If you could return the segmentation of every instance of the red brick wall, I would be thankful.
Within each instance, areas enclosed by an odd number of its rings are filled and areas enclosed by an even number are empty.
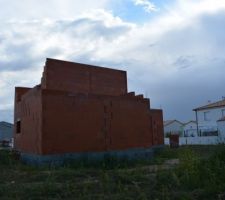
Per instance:
[[[89,93],[109,95],[121,95],[127,93],[127,83],[126,72],[124,71],[117,70],[106,68],[91,66],[82,64],[63,61],[54,60],[49,58],[46,63],[42,79],[42,89],[48,89],[65,91],[76,92]]]
[[[41,92],[40,88],[35,87],[37,88],[32,89],[26,88],[16,88],[15,95],[15,104],[14,125],[15,123],[14,138],[15,148],[22,151],[22,152],[37,153],[41,154],[41,131],[42,125],[41,110]],[[16,125],[18,120],[20,121],[21,125],[21,131],[20,133],[16,133]]]
[[[122,150],[141,147],[148,147],[163,144],[162,110],[149,110],[149,101],[135,96],[122,96],[120,97],[91,95],[70,93],[60,91],[46,90],[41,90],[37,87],[24,94],[21,102],[16,103],[15,122],[19,117],[21,120],[21,126],[22,130],[20,134],[15,134],[15,148],[24,152],[42,154],[55,154],[77,152],[93,152],[113,150]],[[41,97],[42,99],[42,107],[41,104]]]
[[[14,101],[15,103],[21,101],[22,96],[30,90],[32,88],[20,87],[16,87],[15,90],[15,100]]]
[[[131,148],[144,147],[149,147],[152,145],[151,132],[149,125],[148,102],[139,99],[133,98],[119,98],[107,104],[107,110],[104,117],[107,121],[108,137],[109,141],[108,142],[108,146],[109,150],[127,149]]]
[[[43,93],[43,150],[43,154],[60,153],[73,152],[90,151],[103,151],[104,149],[103,142],[104,144],[103,138],[104,139],[101,131],[102,123],[101,118],[103,113],[100,102],[96,99],[89,99],[84,95],[80,95],[80,97],[76,98],[73,96],[68,96],[68,94],[63,92],[51,91],[44,90]]]
[[[163,115],[162,110],[154,109],[150,109],[150,121],[152,132],[152,137],[153,145],[160,145],[164,144],[164,140],[163,127]]]
[[[41,85],[31,88],[16,88],[15,95],[15,125],[18,119],[21,121],[21,133],[14,133],[15,143],[15,148],[23,152],[39,154],[54,154],[80,152],[93,152],[113,150],[122,150],[143,147],[148,147],[163,144],[163,126],[162,111],[158,110],[150,109],[150,103],[149,99],[144,99],[142,94],[135,96],[135,92],[127,93],[126,72],[122,71],[96,67],[91,67],[86,65],[48,59],[43,74]]]
[[[135,98],[115,97],[79,94],[69,95],[63,92],[44,90],[43,95],[43,153],[46,154],[74,152],[104,151],[109,150],[120,150],[141,147],[150,147],[152,144],[152,136],[149,121],[149,112],[148,101]]]

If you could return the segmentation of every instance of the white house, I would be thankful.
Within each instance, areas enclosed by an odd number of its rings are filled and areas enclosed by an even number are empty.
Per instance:
[[[197,135],[197,123],[194,121],[190,121],[186,123],[183,125],[183,136],[186,137],[196,137]]]
[[[200,136],[216,135],[218,131],[217,121],[224,117],[225,117],[225,102],[224,98],[223,100],[205,105],[194,109],[192,110],[195,111],[196,115],[197,129]]]
[[[181,121],[175,120],[166,120],[168,121],[164,121],[164,137],[171,134],[177,134],[182,135],[182,131],[183,133],[182,129],[183,123],[179,122]]]
[[[222,117],[221,119],[217,121],[218,131],[218,135],[223,143],[224,141],[225,143],[225,117]]]
[[[12,141],[13,135],[13,124],[6,122],[2,122],[4,121],[0,122],[0,143],[5,142],[11,143],[10,142]]]

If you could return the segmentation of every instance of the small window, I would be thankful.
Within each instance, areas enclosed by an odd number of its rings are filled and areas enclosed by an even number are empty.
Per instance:
[[[16,123],[16,132],[17,134],[21,133],[21,121],[19,119]]]
[[[210,121],[210,117],[209,116],[210,112],[208,111],[206,112],[204,112],[204,121]]]

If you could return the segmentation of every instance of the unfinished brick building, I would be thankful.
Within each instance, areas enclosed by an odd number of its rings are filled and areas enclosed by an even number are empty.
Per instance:
[[[101,157],[105,155],[124,156],[133,157],[151,154],[153,147],[163,145],[163,122],[161,110],[151,109],[149,100],[140,95],[135,96],[134,92],[127,93],[127,79],[125,71],[118,70],[52,59],[47,59],[40,85],[38,85],[33,88],[15,87],[15,109],[14,122],[16,126],[14,134],[15,149],[20,152],[23,159],[28,162],[34,162],[38,163],[49,162],[57,162],[69,158],[79,158],[83,156],[90,158]]]

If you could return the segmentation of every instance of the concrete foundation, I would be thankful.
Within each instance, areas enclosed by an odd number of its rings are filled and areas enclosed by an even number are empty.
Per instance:
[[[159,146],[152,147],[146,148],[140,148],[130,149],[119,151],[96,152],[74,153],[59,154],[51,155],[41,155],[25,153],[21,153],[21,159],[24,163],[35,166],[60,166],[64,164],[69,163],[72,161],[82,162],[80,161],[91,162],[102,161],[109,158],[114,158],[120,161],[127,160],[148,159],[152,159],[154,155],[154,153],[160,149],[164,148],[164,144]]]

